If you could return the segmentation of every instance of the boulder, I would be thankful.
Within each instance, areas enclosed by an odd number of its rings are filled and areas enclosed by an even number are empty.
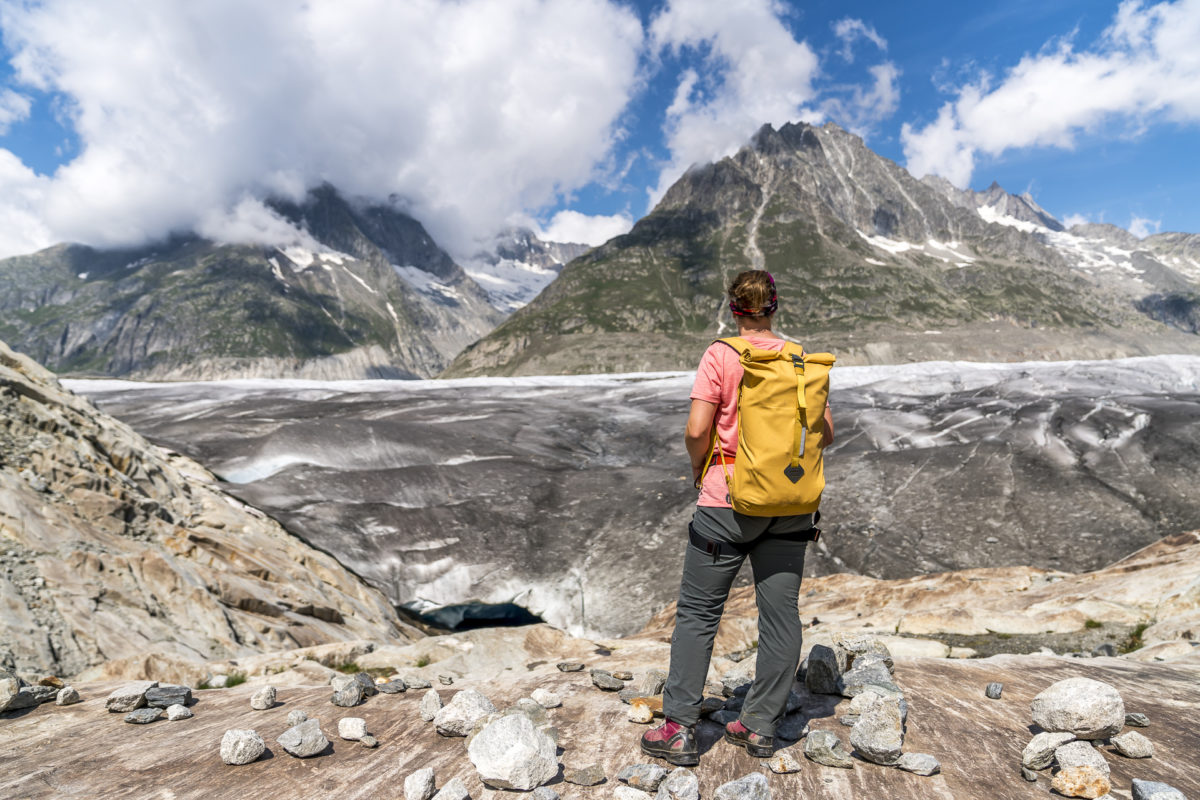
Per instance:
[[[1132,800],[1187,800],[1182,792],[1164,783],[1139,779],[1133,779],[1132,784]]]
[[[484,784],[494,788],[528,791],[546,783],[558,774],[555,743],[549,736],[537,729],[529,718],[521,714],[504,715],[489,723],[472,738],[467,749],[469,757]]]
[[[1154,745],[1147,737],[1135,731],[1128,731],[1112,738],[1112,744],[1120,754],[1129,758],[1151,758],[1154,754]]]
[[[873,763],[884,765],[896,765],[902,750],[903,733],[900,704],[896,698],[881,698],[880,701],[869,707],[850,731],[850,742],[854,749],[862,758]]]
[[[657,764],[642,763],[626,766],[617,773],[617,779],[623,783],[646,792],[655,792],[666,777],[668,773],[667,769]]]
[[[1078,766],[1068,769],[1064,769],[1055,774],[1052,780],[1051,786],[1054,791],[1064,796],[1094,799],[1102,797],[1110,792],[1111,786],[1108,776],[1091,766]]]
[[[1031,705],[1033,722],[1046,731],[1055,732],[1069,732],[1081,739],[1096,739],[1107,738],[1120,732],[1124,725],[1125,717],[1124,704],[1118,691],[1109,684],[1088,678],[1077,677],[1058,681],[1037,695]]]
[[[329,742],[322,731],[319,720],[314,718],[305,721],[289,729],[279,736],[276,740],[284,750],[293,756],[300,758],[308,758],[319,754],[329,746]]]
[[[145,693],[145,704],[150,707],[160,708],[164,709],[172,705],[189,705],[192,700],[192,692],[189,687],[176,685],[161,685],[148,689]]]
[[[805,739],[804,753],[807,758],[819,764],[826,766],[851,769],[855,767],[855,763],[850,754],[846,752],[838,736],[830,731],[819,730],[810,732]]]
[[[230,765],[242,765],[250,763],[258,759],[265,751],[266,747],[263,739],[256,731],[247,729],[230,729],[225,732],[222,738],[220,746],[220,755],[223,762]]]
[[[277,692],[275,686],[265,686],[256,692],[252,697],[250,703],[252,709],[259,710],[266,710],[272,708],[276,704]]]
[[[404,792],[405,800],[430,800],[436,792],[434,769],[430,768],[423,768],[412,773],[405,778],[404,785]]]
[[[845,666],[844,654],[840,660],[833,649],[824,645],[813,645],[806,662],[807,666],[805,677],[805,684],[810,693],[836,695],[841,693],[840,679]]]
[[[114,690],[106,699],[105,705],[108,711],[114,713],[127,713],[145,705],[147,691],[158,686],[157,681],[135,681],[124,685]]]
[[[345,740],[356,741],[360,740],[367,735],[367,728],[365,719],[354,717],[346,717],[338,720],[338,735]]]
[[[920,753],[903,753],[897,763],[897,767],[901,770],[924,776],[931,776],[940,771],[940,765],[937,759],[932,755]]]
[[[490,714],[496,712],[496,708],[488,698],[475,690],[464,690],[456,693],[449,703],[436,712],[433,721],[438,733],[444,736],[467,736],[478,721]]]
[[[714,794],[715,800],[771,800],[771,793],[766,776],[761,773],[752,773],[741,778],[720,785]]]
[[[1043,732],[1035,735],[1022,751],[1022,766],[1032,770],[1040,770],[1050,766],[1054,759],[1055,751],[1064,744],[1075,740],[1075,736],[1071,733]]]

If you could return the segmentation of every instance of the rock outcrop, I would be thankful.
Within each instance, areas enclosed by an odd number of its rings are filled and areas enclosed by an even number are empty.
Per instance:
[[[139,671],[120,667],[123,661],[150,673],[158,662],[197,662],[342,641],[368,639],[382,643],[404,642],[420,634],[403,624],[384,598],[331,558],[292,536],[270,518],[217,489],[215,477],[195,462],[157,447],[59,385],[52,374],[0,342],[0,610],[0,667],[26,672],[74,674],[93,668],[108,674]]]

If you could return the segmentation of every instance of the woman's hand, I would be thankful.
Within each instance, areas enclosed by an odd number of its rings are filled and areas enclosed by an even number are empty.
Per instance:
[[[820,444],[821,449],[827,447],[834,443],[834,427],[830,408],[827,403],[825,408],[824,417],[824,425]]]

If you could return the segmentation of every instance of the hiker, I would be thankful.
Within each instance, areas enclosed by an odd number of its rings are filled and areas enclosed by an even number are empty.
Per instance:
[[[793,353],[803,352],[774,333],[770,325],[778,304],[774,282],[769,272],[754,270],[739,273],[728,288],[729,303],[741,340],[718,340],[708,347],[700,362],[692,391],[685,440],[699,497],[689,532],[671,650],[669,674],[663,697],[664,724],[645,733],[641,741],[642,752],[685,767],[699,763],[695,730],[716,632],[730,587],[744,560],[749,557],[753,571],[759,616],[756,674],[738,720],[726,724],[725,739],[757,757],[771,756],[776,726],[784,713],[801,654],[802,626],[797,607],[807,542],[814,538],[815,504],[810,504],[812,513],[754,516],[736,512],[731,504],[729,478],[737,467],[739,387],[746,367],[737,348]],[[827,402],[827,370],[833,359],[826,354],[824,391],[813,427],[820,431],[816,449],[805,441],[807,430],[797,435],[799,453],[807,447],[810,471],[814,462],[823,488],[819,451],[833,442],[833,426]],[[787,430],[774,429],[769,433],[784,451],[792,440],[794,415],[787,418]],[[771,353],[760,353],[791,371],[790,362]],[[794,408],[798,405],[794,378],[789,391]],[[795,370],[803,382],[803,363]]]

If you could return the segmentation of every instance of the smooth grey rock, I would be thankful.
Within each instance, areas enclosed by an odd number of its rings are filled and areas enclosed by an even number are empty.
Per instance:
[[[177,721],[193,717],[193,712],[185,706],[177,704],[168,707],[166,710],[166,716],[169,721]]]
[[[65,686],[57,692],[55,701],[56,705],[63,706],[75,704],[81,702],[81,698],[77,690],[70,686]]]
[[[405,800],[430,800],[436,792],[434,769],[430,768],[423,768],[412,773],[405,778],[404,785]]]
[[[771,800],[772,795],[765,775],[761,773],[752,773],[741,778],[723,784],[717,788],[714,796],[716,800]]]
[[[467,748],[468,755],[484,784],[494,788],[528,791],[546,783],[557,775],[558,769],[555,743],[548,735],[537,729],[529,718],[520,714],[504,715],[489,723],[473,737]]]
[[[140,708],[128,713],[124,718],[125,723],[138,724],[150,724],[160,719],[163,715],[163,709],[155,707],[156,708]]]
[[[123,685],[114,690],[106,699],[105,706],[108,711],[114,713],[126,713],[146,705],[145,695],[148,690],[158,686],[158,681],[135,681]]]
[[[368,673],[362,672],[354,673],[353,679],[362,687],[364,697],[371,697],[376,695],[378,691],[375,681]]]
[[[438,733],[444,736],[467,736],[478,721],[497,710],[487,697],[475,690],[464,690],[456,693],[449,703],[436,712],[433,721]]]
[[[1121,755],[1131,758],[1149,758],[1154,756],[1154,745],[1147,737],[1135,731],[1128,731],[1112,738],[1111,742]]]
[[[408,689],[418,690],[419,689],[427,689],[431,688],[431,684],[428,680],[418,676],[413,676],[404,678],[404,681]]]
[[[881,698],[878,702],[868,708],[850,731],[850,742],[855,751],[866,760],[881,765],[897,765],[902,750],[903,732],[899,701],[894,698]]]
[[[805,678],[806,686],[810,693],[836,695],[841,693],[840,678],[845,666],[844,656],[840,662],[834,650],[824,645],[817,644],[812,648],[807,659],[807,669]]]
[[[591,786],[603,783],[606,779],[605,773],[602,767],[598,764],[592,764],[575,768],[564,768],[564,782],[582,786]]]
[[[804,755],[820,765],[842,768],[855,768],[855,763],[850,754],[846,752],[838,736],[830,731],[818,730],[809,732],[805,740]]]
[[[1022,766],[1032,770],[1040,770],[1050,766],[1054,759],[1054,754],[1058,747],[1075,740],[1074,735],[1069,733],[1055,732],[1042,732],[1034,736],[1024,749],[1022,755]]]
[[[164,709],[172,705],[179,705],[188,706],[192,700],[192,692],[189,687],[176,685],[161,685],[148,689],[145,693],[145,704],[150,707],[162,708]]]
[[[780,774],[787,774],[800,771],[801,767],[800,763],[789,753],[785,751],[778,751],[771,758],[763,760],[761,763],[768,767],[773,773]]]
[[[277,694],[277,689],[273,686],[265,686],[256,692],[252,697],[250,702],[252,709],[259,710],[266,710],[272,708],[276,704]]]
[[[449,781],[434,795],[432,800],[469,800],[469,794],[467,788],[460,778],[455,777]]]
[[[1021,774],[1023,779],[1029,782],[1036,782],[1038,779],[1037,773],[1029,768],[1022,766],[1021,769]]]
[[[1105,758],[1091,745],[1087,742],[1074,740],[1055,749],[1054,757],[1059,769],[1066,770],[1075,767],[1090,767],[1096,769],[1106,777],[1110,776],[1110,768]]]
[[[646,792],[655,792],[666,777],[668,773],[667,769],[657,764],[642,763],[627,766],[619,771],[616,778],[623,783]]]
[[[605,691],[618,691],[624,688],[624,682],[613,677],[608,671],[600,669],[592,669],[590,672],[592,683],[598,688]]]
[[[453,685],[454,681],[454,677],[450,675],[443,674],[439,674],[437,677],[440,684],[448,686]]]
[[[1046,731],[1057,732],[1069,732],[1082,739],[1098,739],[1110,737],[1120,732],[1124,725],[1125,715],[1124,704],[1118,691],[1109,684],[1088,678],[1077,677],[1058,681],[1036,696],[1031,705],[1033,722]]]
[[[892,692],[886,688],[873,684],[864,687],[864,691],[853,697],[849,706],[849,716],[854,718],[850,723],[851,727],[863,713],[878,703],[886,700],[898,702],[900,710],[902,726],[906,721],[908,708],[906,700],[900,694]]]
[[[699,782],[697,776],[690,770],[684,767],[678,767],[672,771],[659,786],[655,800],[699,800]]]
[[[582,662],[574,661],[569,661],[565,662],[561,662],[557,664],[557,669],[563,672],[575,672],[582,671],[585,666]]]
[[[288,727],[294,727],[308,719],[307,714],[301,710],[297,709],[289,712],[287,718]]]
[[[365,719],[354,717],[343,717],[338,722],[338,735],[345,740],[357,741],[367,734],[367,728]]]
[[[1161,782],[1138,779],[1132,779],[1132,800],[1187,800],[1182,792],[1167,784]]]
[[[373,736],[369,734],[365,734],[359,739],[360,745],[369,749],[375,748],[379,746],[378,740]]]
[[[531,699],[547,709],[560,707],[562,703],[561,697],[556,693],[550,691],[543,688],[537,688],[531,694]]]
[[[900,693],[899,687],[892,682],[891,675],[884,664],[879,661],[870,661],[864,664],[857,664],[842,675],[839,683],[841,696],[854,697],[867,690],[871,686],[879,686],[892,693]]]
[[[797,741],[808,735],[809,725],[808,720],[802,714],[798,714],[784,717],[777,726],[776,733],[776,738],[793,741]]]
[[[256,760],[264,753],[266,748],[264,740],[256,731],[248,729],[229,729],[223,735],[220,746],[220,755],[223,762],[230,765],[242,765],[250,763]]]
[[[1150,723],[1148,717],[1142,713],[1126,713],[1125,722],[1126,726],[1141,727],[1148,727]]]
[[[1003,683],[997,682],[992,682],[987,684],[985,691],[985,696],[990,699],[996,700],[1001,699],[1003,688]]]
[[[427,722],[433,721],[439,711],[444,707],[440,696],[436,690],[430,688],[421,699],[419,706],[419,712],[422,719]]]
[[[402,693],[406,691],[408,687],[404,681],[400,679],[394,679],[385,683],[376,685],[378,692],[386,694],[393,694]]]
[[[899,769],[923,776],[930,776],[940,772],[940,765],[937,759],[931,755],[920,753],[906,753],[901,755],[897,765]]]
[[[319,754],[329,746],[329,742],[321,729],[319,719],[311,718],[289,729],[279,736],[276,741],[291,755],[300,758],[307,758]]]
[[[331,701],[334,705],[347,708],[356,706],[362,703],[364,699],[364,695],[362,685],[352,679],[344,688],[334,692]]]
[[[330,684],[335,692],[339,692],[352,685],[358,682],[353,675],[337,674],[330,677]]]
[[[641,679],[637,682],[637,688],[642,694],[642,696],[653,696],[663,692],[668,675],[667,671],[659,668],[652,668],[642,675]]]

